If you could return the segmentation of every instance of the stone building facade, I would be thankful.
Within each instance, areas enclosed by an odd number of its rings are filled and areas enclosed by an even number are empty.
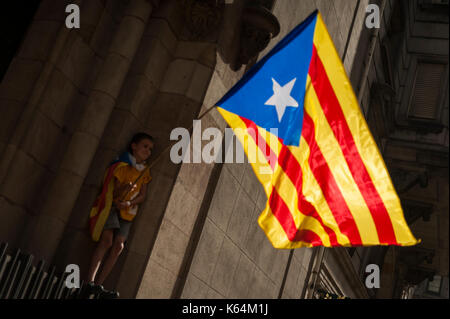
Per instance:
[[[87,230],[88,215],[108,163],[123,149],[136,131],[146,131],[155,137],[156,143],[147,198],[133,224],[128,242],[105,286],[114,287],[126,298],[317,298],[322,290],[352,298],[399,297],[411,287],[439,275],[445,285],[448,280],[448,15],[441,14],[446,1],[406,0],[242,0],[226,1],[204,0],[43,0],[30,7],[8,42],[10,54],[3,57],[0,91],[0,153],[0,239],[57,265],[78,264],[85,274],[94,247]],[[226,124],[216,110],[209,110],[243,75],[251,66],[315,9],[320,10],[351,81],[369,125],[389,168],[414,234],[424,241],[414,248],[391,247],[277,250],[272,247],[256,221],[266,202],[265,195],[249,164],[213,163],[172,163],[169,156],[170,133],[175,126],[192,130],[193,120],[201,116],[201,126],[225,129]],[[381,265],[381,289],[367,289],[364,285],[366,264]],[[79,4],[81,21],[80,29],[67,29],[65,7],[71,3]],[[368,29],[365,24],[367,6],[373,2],[380,8],[381,24],[379,29]]]

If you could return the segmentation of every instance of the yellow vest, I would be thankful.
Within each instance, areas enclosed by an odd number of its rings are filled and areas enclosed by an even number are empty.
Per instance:
[[[125,166],[120,166],[115,169],[113,174],[121,184],[134,183],[141,173],[141,171],[139,171],[135,168],[129,165],[123,165]],[[147,169],[144,174],[137,182],[133,189],[129,192],[125,198],[122,198],[123,201],[128,201],[134,199],[139,193],[143,184],[149,183],[152,177],[150,175],[149,169]],[[130,208],[120,210],[120,214],[121,218],[128,221],[132,221],[136,215],[137,209],[137,204],[133,208],[129,207]],[[114,198],[115,201],[117,198]]]

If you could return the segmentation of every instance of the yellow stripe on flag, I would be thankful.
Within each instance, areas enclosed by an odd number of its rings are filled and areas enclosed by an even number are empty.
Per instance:
[[[289,240],[286,234],[277,219],[273,214],[271,210],[268,201],[264,210],[261,214],[258,219],[258,223],[265,233],[269,240],[275,248],[290,249],[306,247],[310,248],[312,245],[311,243],[302,241],[297,241],[293,242]]]
[[[314,176],[308,162],[310,151],[309,147],[302,136],[299,147],[289,147],[293,155],[300,164],[303,174],[303,193],[307,201],[313,205],[325,225],[333,230],[336,235],[338,243],[343,246],[350,246],[350,242],[347,236],[341,232],[337,223],[333,215],[323,194],[319,184]]]
[[[321,107],[313,86],[308,86],[311,82],[309,75],[307,81],[307,85],[308,89],[305,97],[305,110],[314,121],[315,129],[315,139],[327,163],[346,202],[357,225],[362,241],[364,245],[380,245],[376,228],[370,211],[355,182],[339,145],[330,127]]]
[[[319,236],[325,246],[330,246],[330,240],[328,235],[318,220],[312,217],[306,215],[299,211],[298,207],[298,202],[299,200],[297,191],[294,185],[291,180],[281,168],[279,165],[278,168],[274,175],[275,175],[274,186],[281,197],[289,209],[294,220],[297,229],[301,229],[313,231],[315,234]]]
[[[272,172],[272,169],[268,162],[264,158],[264,154],[259,150],[254,142],[252,137],[247,133],[247,128],[244,122],[240,118],[240,117],[219,107],[217,107],[218,110],[230,127],[233,128],[235,134],[238,139],[239,140],[256,175],[263,187],[267,196],[270,195],[271,190],[272,186],[272,174],[263,174],[259,173],[268,171]],[[257,152],[250,151],[249,153],[249,149],[255,149]]]
[[[341,107],[361,158],[375,187],[385,206],[391,220],[398,243],[402,245],[414,245],[420,242],[415,239],[406,223],[400,203],[399,199],[392,184],[387,168],[372,136],[365,120],[360,110],[359,105],[339,56],[334,46],[320,14],[318,14],[314,39],[314,44],[328,76],[331,84]]]
[[[295,187],[290,179],[281,168],[278,164],[275,167],[275,172],[270,177],[270,186],[266,188],[266,194],[268,199],[274,186],[290,211],[297,229],[309,230],[315,233],[322,241],[326,246],[330,246],[330,241],[328,235],[323,228],[317,219],[305,215],[298,210],[298,195]],[[220,108],[217,108],[232,129],[238,128],[241,130],[235,130],[236,135],[242,145],[257,176],[263,185],[262,180],[268,182],[268,174],[260,174],[260,168],[273,170],[267,161],[261,160],[263,158],[248,151],[255,149],[260,152],[260,156],[264,156],[250,135],[242,134],[246,128],[245,123],[236,115]],[[258,220],[261,227],[266,233],[274,247],[282,247],[286,248],[287,241],[290,242],[278,220],[272,213],[270,209],[269,203],[267,203],[266,208],[261,214]],[[282,146],[277,137],[270,139],[271,133],[257,127],[258,132],[271,149],[275,151],[278,157]],[[311,247],[310,243],[300,241],[288,245],[293,248],[302,247]],[[275,140],[277,145],[273,145]],[[273,227],[275,223],[278,227]]]

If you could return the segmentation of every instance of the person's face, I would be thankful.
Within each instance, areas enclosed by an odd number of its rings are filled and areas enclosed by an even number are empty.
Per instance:
[[[133,143],[132,142],[131,147],[133,151],[133,154],[136,159],[136,163],[140,163],[146,160],[150,157],[152,149],[153,149],[153,143],[151,140],[147,139],[143,139],[137,143]]]

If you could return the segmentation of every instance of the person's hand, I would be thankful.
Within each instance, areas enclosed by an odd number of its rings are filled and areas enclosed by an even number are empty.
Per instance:
[[[124,183],[120,184],[117,190],[117,191],[119,194],[123,194],[123,195],[127,193],[131,190],[132,186],[132,183],[130,182],[128,183]]]
[[[130,181],[129,183],[124,183],[119,185],[115,191],[115,197],[121,198],[137,187],[137,185],[133,185]]]
[[[120,201],[118,202],[117,202],[116,206],[121,210],[130,208],[132,206],[130,201]]]

